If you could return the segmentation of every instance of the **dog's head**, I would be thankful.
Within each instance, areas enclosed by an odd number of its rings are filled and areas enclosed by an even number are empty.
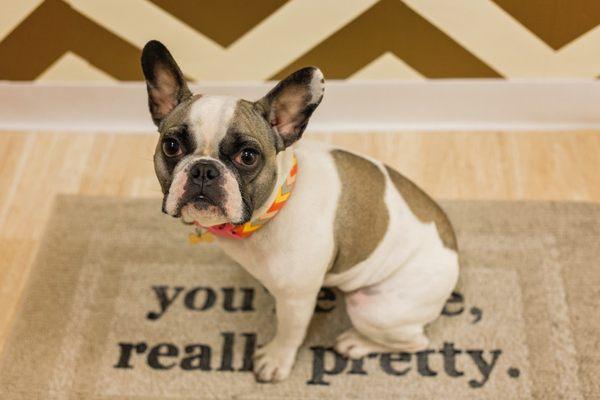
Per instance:
[[[154,157],[155,170],[164,195],[162,211],[175,217],[182,217],[187,221],[196,221],[205,227],[229,222],[237,225],[249,221],[254,211],[262,206],[273,192],[279,175],[286,172],[279,171],[278,155],[301,137],[309,118],[322,99],[324,88],[323,75],[319,69],[312,67],[302,69],[285,78],[260,100],[254,102],[230,97],[192,94],[180,69],[164,45],[152,40],[143,49],[141,61],[147,87],[150,112],[160,134]]]

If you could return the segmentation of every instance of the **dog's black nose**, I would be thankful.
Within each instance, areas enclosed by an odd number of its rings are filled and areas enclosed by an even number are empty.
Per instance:
[[[209,161],[200,161],[191,167],[190,172],[190,176],[195,180],[199,180],[207,182],[213,180],[219,176],[219,171],[217,167],[213,163]]]

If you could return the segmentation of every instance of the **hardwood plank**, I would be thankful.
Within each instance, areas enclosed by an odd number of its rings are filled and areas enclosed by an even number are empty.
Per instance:
[[[37,134],[31,151],[23,155],[25,159],[25,166],[16,185],[15,193],[6,216],[0,228],[3,236],[16,239],[37,239],[43,231],[45,223],[55,195],[59,193],[76,193],[79,187],[79,183],[94,137],[90,135],[73,135],[62,133]]]
[[[10,239],[0,238],[0,311],[0,349],[0,353],[9,331],[11,322],[17,308],[18,302],[23,291],[38,245],[36,241],[32,240]]]
[[[79,190],[79,194],[94,195],[108,195],[125,197],[146,196],[161,196],[160,188],[155,178],[152,159],[157,136],[151,135],[103,135],[97,137],[91,153],[89,163],[84,167],[83,178]]]
[[[0,226],[1,228],[8,215],[16,190],[18,184],[25,166],[25,162],[36,138],[33,134],[8,133],[0,135]]]

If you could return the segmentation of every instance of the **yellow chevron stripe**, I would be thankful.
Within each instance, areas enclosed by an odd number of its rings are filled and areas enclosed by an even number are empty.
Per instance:
[[[287,193],[282,195],[278,195],[274,202],[276,204],[280,203],[281,202],[286,201],[289,197],[291,192],[289,192]]]
[[[252,232],[258,229],[262,226],[262,224],[252,225],[252,223],[248,223],[244,225],[243,230],[244,233]]]

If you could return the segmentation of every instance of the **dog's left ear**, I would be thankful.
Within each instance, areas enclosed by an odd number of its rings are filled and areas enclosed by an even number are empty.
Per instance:
[[[141,62],[143,73],[145,77],[147,85],[149,109],[154,122],[158,127],[162,120],[180,103],[192,95],[185,81],[183,74],[168,50],[161,42],[154,40],[147,43],[144,47],[142,53]]]
[[[290,146],[302,136],[311,115],[323,98],[324,88],[324,80],[322,72],[316,67],[306,67],[295,72],[281,81],[264,97],[256,103],[269,123],[282,140],[283,148]]]

